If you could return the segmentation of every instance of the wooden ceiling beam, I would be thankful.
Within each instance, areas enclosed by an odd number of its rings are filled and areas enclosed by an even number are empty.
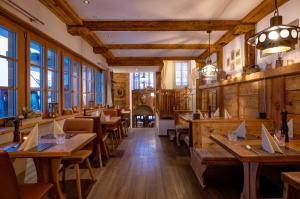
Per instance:
[[[263,18],[275,10],[274,0],[265,0],[261,3],[249,13],[241,20],[242,25],[238,25],[231,30],[229,31],[220,38],[214,45],[216,48],[220,48],[232,41],[236,36],[242,34],[255,30],[255,25],[251,25],[251,24],[255,24],[261,20]],[[199,57],[199,59],[205,59],[209,55],[208,51],[204,51]],[[290,0],[278,0],[278,6],[280,6],[289,1]],[[211,53],[217,52],[216,51],[216,50],[212,50]]]
[[[92,31],[205,31],[209,30],[220,31],[224,31],[233,29],[236,25],[240,25],[242,21],[236,20],[182,20],[178,21],[172,20],[147,21],[139,21],[141,20],[135,21],[110,21],[88,20],[84,20],[83,23],[83,27],[85,27]],[[69,28],[75,28],[81,26],[69,26]]]
[[[111,67],[118,66],[163,66],[163,61],[161,60],[118,60],[114,59],[110,60],[108,59],[107,61],[109,66]]]
[[[157,60],[194,60],[199,59],[195,56],[166,56],[164,57],[115,57],[115,60],[118,61],[140,61]]]
[[[94,52],[103,51],[103,49],[206,49],[208,48],[208,44],[106,44],[101,47],[98,47],[94,48]]]
[[[78,26],[82,26],[83,23],[82,20],[68,3],[66,0],[38,0],[42,3],[62,21],[67,25]],[[92,47],[96,47],[101,46],[103,45],[102,41],[99,39],[95,33],[91,31],[84,27],[73,29],[68,28],[68,32],[73,35],[76,36],[80,36],[89,43]],[[114,58],[113,54],[108,50],[102,53],[102,54],[105,58],[110,59]]]

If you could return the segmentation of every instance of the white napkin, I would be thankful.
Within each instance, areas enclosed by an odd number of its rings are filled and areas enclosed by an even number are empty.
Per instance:
[[[288,123],[287,122],[288,128],[288,134],[289,138],[293,138],[293,119],[290,119]]]
[[[201,111],[199,111],[200,117],[200,119],[204,119],[204,117]]]
[[[208,116],[205,112],[204,115],[204,119],[208,119]]]
[[[224,111],[224,118],[227,119],[231,119],[232,117],[227,110],[226,108]]]
[[[213,117],[220,117],[220,113],[219,108],[218,108],[213,115]]]
[[[63,130],[56,120],[52,120],[54,121],[53,124],[53,134],[56,135],[61,134],[65,134]]]
[[[262,148],[266,151],[270,153],[274,153],[276,152],[283,153],[279,146],[278,145],[275,141],[274,139],[263,124],[262,125]]]
[[[236,136],[239,138],[244,138],[245,140],[246,136],[246,132],[245,121],[243,121],[240,125],[235,131]]]
[[[31,131],[27,138],[21,145],[18,149],[18,150],[25,151],[26,151],[35,147],[38,145],[38,125],[37,123]]]

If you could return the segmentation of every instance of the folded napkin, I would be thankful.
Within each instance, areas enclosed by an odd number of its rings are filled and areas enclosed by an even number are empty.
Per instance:
[[[65,133],[61,127],[56,120],[52,120],[54,121],[53,124],[53,134],[56,135],[61,134],[65,134]]]
[[[200,117],[200,119],[204,119],[204,117],[201,111],[199,111]]]
[[[283,153],[282,151],[274,139],[264,125],[262,123],[262,148],[266,151],[270,153],[274,153],[276,152]]]
[[[27,138],[21,145],[18,149],[18,150],[22,151],[26,151],[35,147],[38,145],[38,125],[37,123],[31,131]]]
[[[218,108],[213,115],[213,117],[220,117],[220,113],[219,108]]]
[[[205,112],[204,115],[204,119],[208,119],[208,116]]]
[[[293,138],[293,119],[290,119],[288,123],[287,122],[288,128],[288,134],[289,138]]]
[[[238,138],[242,138],[245,139],[246,137],[246,132],[245,121],[243,121],[240,125],[234,132]]]
[[[224,111],[224,118],[227,119],[231,119],[232,117],[227,110],[226,108]]]

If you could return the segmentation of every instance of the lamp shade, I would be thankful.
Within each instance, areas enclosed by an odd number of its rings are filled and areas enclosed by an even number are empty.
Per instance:
[[[286,25],[282,25],[282,17],[280,16],[275,16],[271,18],[271,26],[258,33],[248,40],[248,43],[253,46],[256,46],[256,48],[262,51],[262,54],[270,54],[284,52],[295,48],[295,46],[298,42],[298,40],[300,28],[296,26]]]

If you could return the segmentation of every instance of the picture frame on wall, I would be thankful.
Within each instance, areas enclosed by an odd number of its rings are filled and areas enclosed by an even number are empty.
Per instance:
[[[234,61],[235,59],[235,50],[233,50],[231,51],[231,55],[230,58],[231,56],[231,61]]]

